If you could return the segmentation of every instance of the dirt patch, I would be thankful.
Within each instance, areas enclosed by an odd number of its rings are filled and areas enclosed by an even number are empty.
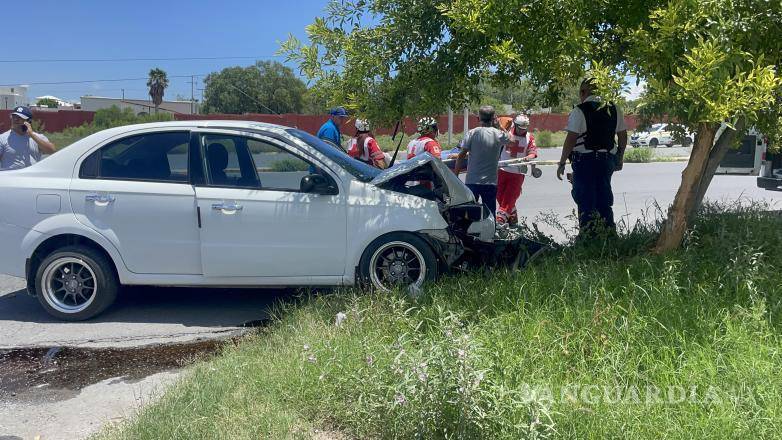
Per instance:
[[[0,350],[0,399],[12,398],[28,390],[44,388],[77,391],[87,386],[115,377],[127,382],[132,382],[163,371],[178,369],[197,360],[207,358],[217,353],[225,342],[210,340],[178,345],[164,345],[127,348],[96,349],[61,347]]]

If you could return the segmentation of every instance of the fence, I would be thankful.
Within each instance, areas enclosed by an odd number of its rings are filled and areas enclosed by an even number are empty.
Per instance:
[[[33,111],[33,116],[34,120],[40,121],[45,132],[60,132],[70,127],[80,126],[86,123],[92,122],[94,116],[94,112],[90,112],[77,110],[61,110],[57,111]],[[4,132],[10,129],[10,115],[13,110],[0,110],[0,132]]]

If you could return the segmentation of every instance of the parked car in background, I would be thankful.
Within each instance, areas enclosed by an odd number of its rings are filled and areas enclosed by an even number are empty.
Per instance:
[[[631,136],[629,142],[632,147],[648,147],[655,148],[662,145],[669,147],[676,145],[681,145],[684,147],[691,147],[694,138],[693,135],[682,128],[677,129],[672,124],[664,123],[658,123],[653,125],[646,130],[634,132]]]
[[[426,154],[383,171],[360,162],[300,129],[242,121],[181,121],[125,126],[102,131],[81,140],[26,169],[0,172],[0,272],[26,278],[29,293],[37,296],[45,311],[63,320],[83,320],[99,314],[113,302],[121,285],[195,286],[331,286],[368,284],[384,292],[399,286],[413,288],[435,278],[473,250],[494,244],[494,219],[483,206],[476,203],[471,191],[440,161]]]

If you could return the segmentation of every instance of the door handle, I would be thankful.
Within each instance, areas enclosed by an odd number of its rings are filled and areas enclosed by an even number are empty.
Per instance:
[[[212,205],[212,210],[220,211],[225,214],[235,214],[235,213],[243,210],[243,206],[235,203],[229,204],[220,203],[216,203]]]
[[[117,199],[113,195],[105,194],[92,194],[85,196],[85,201],[94,203],[97,206],[107,206],[112,203]]]

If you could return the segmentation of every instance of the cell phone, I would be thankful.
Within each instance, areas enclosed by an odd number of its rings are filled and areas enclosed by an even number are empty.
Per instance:
[[[23,124],[21,127],[21,131],[24,132],[28,131],[27,130],[27,126]]]

